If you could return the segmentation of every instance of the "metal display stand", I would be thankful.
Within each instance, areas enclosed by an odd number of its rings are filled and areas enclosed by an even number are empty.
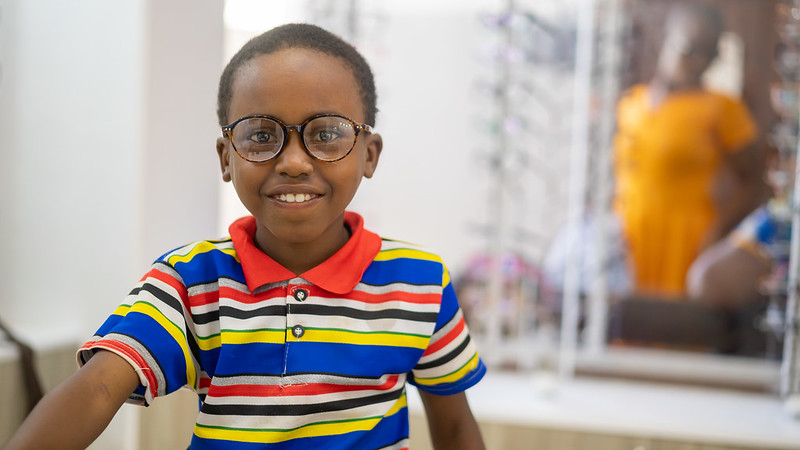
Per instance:
[[[781,370],[780,394],[786,403],[787,411],[800,418],[800,303],[798,297],[800,262],[800,183],[797,183],[796,176],[800,171],[800,140],[797,135],[800,128],[800,33],[800,0],[787,0],[777,5],[777,9],[779,43],[775,51],[776,58],[775,65],[782,81],[773,85],[771,91],[774,108],[778,114],[779,118],[772,130],[771,138],[779,153],[777,176],[786,185],[793,184],[793,188],[785,192],[791,192],[791,230],[788,273],[785,288],[786,300],[785,313],[783,319],[783,356]]]

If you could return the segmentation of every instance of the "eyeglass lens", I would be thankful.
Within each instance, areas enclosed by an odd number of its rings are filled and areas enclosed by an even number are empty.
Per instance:
[[[318,159],[331,161],[343,158],[354,146],[356,138],[356,132],[352,123],[347,119],[336,116],[323,116],[312,119],[302,127],[302,140],[309,153]],[[236,124],[232,131],[233,144],[237,152],[245,159],[255,162],[265,161],[275,157],[282,149],[284,143],[286,130],[280,123],[268,118],[249,118]]]

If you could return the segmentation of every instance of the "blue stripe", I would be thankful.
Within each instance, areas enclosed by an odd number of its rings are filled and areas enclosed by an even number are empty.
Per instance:
[[[346,375],[373,377],[379,377],[385,374],[399,374],[408,372],[412,369],[423,353],[422,349],[403,347],[394,347],[371,345],[359,345],[315,342],[289,342],[287,369],[289,373],[324,372]]]
[[[288,342],[288,352],[282,344],[257,343],[243,344],[223,344],[220,354],[219,369],[216,374],[220,376],[257,373],[277,375],[283,373],[284,357],[287,356],[286,367],[286,374],[307,373],[330,373],[351,376],[378,377],[388,374],[402,374],[412,370],[423,353],[422,349],[413,348],[314,342]]]
[[[391,416],[383,418],[371,431],[357,431],[344,434],[302,438],[271,444],[252,443],[206,439],[193,436],[189,450],[295,450],[299,449],[352,450],[373,450],[389,446],[409,436],[409,425],[407,408],[403,408]],[[268,422],[264,428],[269,428]]]
[[[167,386],[162,387],[168,393],[175,391],[187,383],[186,374],[186,364],[182,348],[164,328],[154,319],[148,315],[131,310],[126,316],[124,321],[120,322],[113,332],[136,337],[140,343],[146,347],[158,360],[167,382]],[[158,371],[159,368],[152,368]]]
[[[236,260],[234,257],[219,250],[213,250],[207,252],[196,254],[187,262],[179,262],[175,263],[174,268],[180,275],[184,284],[187,288],[197,284],[212,283],[217,283],[219,278],[229,278],[241,283],[245,283],[245,279],[241,265]],[[164,256],[161,261],[166,262],[170,254]],[[194,247],[186,247],[187,254]]]
[[[436,332],[444,326],[454,317],[459,309],[459,306],[455,291],[451,282],[444,289],[442,293],[442,298],[435,328]]]
[[[405,258],[398,258],[385,261],[373,261],[368,267],[363,276],[361,281],[367,284],[376,285],[383,285],[396,282],[402,282],[417,285],[441,285],[443,272],[443,266],[440,262]]]
[[[249,343],[247,344],[223,344],[219,353],[220,358],[216,375],[221,376],[229,375],[252,374],[278,375],[282,372],[284,352],[284,344],[260,343]]]

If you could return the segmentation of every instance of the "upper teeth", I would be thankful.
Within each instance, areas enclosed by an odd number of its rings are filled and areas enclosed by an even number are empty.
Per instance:
[[[303,202],[307,201],[311,199],[311,194],[302,194],[300,193],[296,194],[290,193],[288,194],[279,194],[277,198],[281,201],[292,203],[293,202]]]

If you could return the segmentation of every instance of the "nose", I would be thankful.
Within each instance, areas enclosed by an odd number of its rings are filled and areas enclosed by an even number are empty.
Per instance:
[[[275,170],[279,173],[292,177],[297,177],[310,174],[313,170],[313,162],[312,158],[306,151],[302,142],[301,136],[297,130],[291,129],[288,132],[288,137],[285,146],[276,158],[276,163]]]

